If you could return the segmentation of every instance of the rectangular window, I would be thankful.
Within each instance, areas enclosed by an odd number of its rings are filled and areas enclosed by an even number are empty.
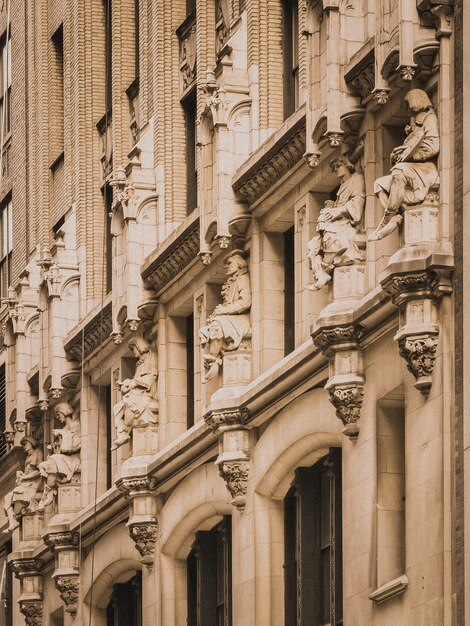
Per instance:
[[[225,516],[223,521],[210,531],[200,531],[196,533],[196,540],[193,545],[187,561],[187,590],[188,626],[232,626],[231,593],[231,516]]]
[[[331,453],[310,468],[299,468],[296,473],[296,478],[284,501],[285,510],[284,523],[285,549],[284,576],[285,580],[285,626],[342,626],[342,524],[341,453],[340,449],[332,449]]]
[[[0,75],[1,79],[0,92],[0,114],[2,141],[4,145],[11,131],[11,38],[5,35],[0,41]]]
[[[284,355],[290,354],[295,349],[295,269],[294,246],[294,225],[284,233]]]
[[[50,139],[52,151],[52,157],[54,161],[58,158],[59,154],[63,152],[64,136],[64,60],[63,37],[63,25],[61,24],[54,33],[51,38],[53,51],[51,62],[51,80],[49,81],[50,97]]]
[[[6,298],[8,294],[8,288],[12,282],[12,269],[11,271],[12,261],[13,231],[12,226],[12,202],[10,198],[0,209],[0,226],[1,238],[0,261],[0,298]]]
[[[105,104],[106,112],[112,111],[112,0],[104,0],[105,22]]]
[[[107,182],[103,188],[104,212],[105,235],[104,250],[104,276],[106,295],[112,290],[112,249],[113,239],[111,231],[111,219],[112,211],[113,193],[112,188]]]
[[[196,91],[194,88],[187,97],[183,101],[183,105],[185,117],[186,147],[186,192],[187,216],[197,207],[197,174],[196,151]]]
[[[297,0],[284,0],[283,7],[283,55],[284,61],[283,65],[284,77],[284,119],[287,119],[297,108],[299,104],[299,71],[298,48],[299,35],[298,8]]]
[[[104,401],[106,424],[106,488],[108,489],[113,485],[112,476],[112,456],[111,449],[114,432],[114,427],[112,411],[112,389],[111,385],[107,385],[100,389],[100,393],[104,395]]]
[[[134,0],[134,17],[135,37],[134,41],[135,45],[135,78],[138,78],[140,74],[139,64],[140,56],[140,13],[139,4],[140,0]]]
[[[192,314],[186,317],[186,366],[187,388],[187,428],[191,428],[194,424],[195,414],[195,398],[194,375],[194,315]]]
[[[0,368],[0,457],[4,456],[8,450],[7,444],[3,436],[6,429],[7,422],[6,411],[6,376],[5,365],[1,365]]]

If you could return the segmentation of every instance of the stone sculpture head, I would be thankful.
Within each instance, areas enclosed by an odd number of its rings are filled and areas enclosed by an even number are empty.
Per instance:
[[[41,442],[31,436],[26,436],[21,439],[20,444],[25,451],[27,453],[34,449],[36,449],[40,447],[41,446]]]
[[[245,252],[241,250],[234,250],[226,256],[224,260],[224,264],[226,268],[227,275],[231,276],[237,273],[245,273],[248,269],[248,265]]]
[[[144,338],[140,337],[132,337],[128,343],[129,350],[133,353],[135,357],[139,358],[144,354],[150,352],[150,346],[148,342]]]
[[[432,103],[429,98],[425,91],[420,89],[412,89],[405,95],[404,99],[407,103],[410,109],[415,113],[427,110],[432,108]]]
[[[56,405],[55,410],[55,416],[61,423],[65,423],[67,418],[73,416],[74,410],[69,403],[63,402]]]
[[[340,156],[332,159],[329,164],[330,170],[336,174],[340,178],[341,178],[348,173],[351,174],[355,173],[356,169],[354,165],[344,156]]]

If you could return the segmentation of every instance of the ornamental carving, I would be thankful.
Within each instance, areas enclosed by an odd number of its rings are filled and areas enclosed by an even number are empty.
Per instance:
[[[202,351],[203,365],[206,373],[201,382],[205,383],[217,376],[223,362],[224,353],[237,350],[244,339],[249,335],[251,328],[250,312],[252,299],[251,287],[246,256],[242,250],[234,250],[225,257],[224,263],[228,277],[222,288],[223,303],[216,306],[206,325],[202,327],[199,332]]]
[[[438,334],[424,334],[405,336],[398,340],[399,352],[406,362],[408,370],[412,373],[416,380],[415,387],[425,395],[429,393],[432,382],[432,375],[435,363],[438,340]]]
[[[19,600],[19,609],[25,618],[25,624],[28,626],[42,626],[43,606],[43,602],[39,600]]]
[[[222,462],[219,467],[219,475],[223,478],[232,497],[234,506],[240,509],[244,507],[249,473],[249,462],[245,461],[231,461],[227,462]]]
[[[150,561],[149,557],[153,557],[158,533],[158,524],[154,522],[145,521],[147,522],[138,522],[129,524],[129,534],[135,544],[135,546],[142,558],[147,558],[147,562]]]
[[[65,345],[65,350],[69,359],[81,363],[82,359],[86,359],[108,339],[112,331],[112,306],[110,302],[99,312],[95,316],[90,322],[86,324],[84,331],[80,330],[73,339]]]
[[[333,385],[329,390],[330,401],[335,408],[337,417],[341,420],[344,426],[343,433],[352,440],[358,439],[359,428],[357,423],[359,419],[363,402],[364,388],[363,384],[356,383],[344,386],[339,386]]]
[[[418,297],[431,295],[433,291],[439,283],[439,276],[437,272],[431,271],[423,271],[423,272],[400,274],[394,274],[382,282],[382,287],[392,298],[394,302],[405,299],[407,296]]]
[[[206,423],[211,429],[215,431],[222,426],[243,426],[249,418],[249,412],[247,408],[242,407],[240,408],[235,408],[223,409],[216,411],[212,411],[204,418]]]
[[[21,579],[28,576],[40,576],[40,571],[43,565],[43,561],[41,559],[29,558],[25,558],[12,561],[11,566],[11,571],[15,574],[16,578]]]
[[[128,498],[135,494],[142,494],[142,493],[155,490],[157,486],[157,479],[154,477],[146,477],[121,478],[116,484],[117,488]]]
[[[78,546],[79,542],[79,533],[71,531],[63,531],[59,532],[48,533],[44,537],[44,543],[54,552],[61,549],[70,549]]]
[[[290,170],[301,161],[304,155],[306,146],[305,135],[305,128],[303,128],[287,140],[286,143],[279,147],[274,154],[266,159],[257,169],[238,185],[235,185],[235,190],[239,192],[241,196],[251,204],[259,198],[267,191]]]
[[[77,608],[79,589],[79,575],[71,574],[69,575],[59,575],[55,577],[55,585],[60,594],[60,596],[65,605],[65,611],[71,614],[75,614],[77,612]]]
[[[392,167],[389,175],[378,178],[374,185],[374,192],[384,210],[384,215],[379,225],[369,236],[369,240],[379,240],[391,234],[403,220],[402,212],[404,206],[421,204],[431,188],[439,182],[439,177],[436,165],[436,159],[439,153],[439,140],[438,119],[428,95],[422,89],[412,89],[404,96],[411,113],[410,122],[405,128],[406,136],[403,144],[394,148],[390,156]]]
[[[373,61],[366,66],[351,80],[351,84],[353,88],[359,95],[362,101],[369,97],[373,90],[375,86],[375,65]]]
[[[200,248],[200,239],[198,222],[189,231],[176,240],[166,254],[163,254],[161,258],[156,259],[148,269],[142,273],[142,277],[154,288],[156,292],[159,292],[187,267],[191,262],[197,258]]]
[[[345,326],[340,326],[332,328],[321,328],[319,332],[313,337],[313,341],[316,346],[323,351],[325,351],[332,346],[336,345],[351,344],[358,344],[364,335],[366,331],[365,327],[359,324]]]
[[[309,284],[309,289],[315,291],[320,289],[331,281],[334,268],[341,266],[359,264],[365,262],[365,252],[364,245],[360,245],[358,236],[362,233],[362,217],[365,204],[365,186],[363,176],[356,172],[355,166],[344,157],[333,158],[330,164],[330,168],[337,176],[341,183],[335,201],[327,200],[318,217],[317,228],[317,234],[309,241],[307,255],[313,276],[313,282]]]
[[[183,93],[192,85],[196,78],[196,23],[195,14],[191,14],[176,31],[180,42],[179,49],[179,57]]]

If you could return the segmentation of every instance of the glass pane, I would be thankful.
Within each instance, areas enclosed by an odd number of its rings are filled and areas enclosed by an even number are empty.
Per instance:
[[[7,251],[8,253],[12,251],[13,243],[13,230],[12,207],[12,203],[11,200],[8,204],[7,209],[7,222],[8,240],[8,244]]]
[[[326,547],[330,545],[331,539],[331,506],[330,483],[330,478],[327,473],[324,473],[321,478],[321,495],[322,493],[321,502],[321,548]]]
[[[328,548],[322,551],[321,560],[322,558],[322,603],[322,624],[329,624],[331,615],[330,588],[331,581],[330,580],[330,549]]]
[[[7,68],[7,86],[10,87],[11,85],[11,37],[8,41],[7,50],[7,64],[6,62]]]

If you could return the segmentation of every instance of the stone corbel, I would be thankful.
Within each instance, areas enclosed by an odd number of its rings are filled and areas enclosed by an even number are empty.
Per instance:
[[[16,559],[14,553],[10,562],[11,568],[16,577],[20,582],[20,595],[18,601],[20,611],[24,617],[26,626],[42,626],[43,608],[43,594],[41,570],[43,563],[40,559],[23,557]]]
[[[149,568],[153,566],[156,542],[158,537],[158,513],[159,507],[158,496],[156,492],[157,482],[155,478],[146,476],[124,477],[117,481],[116,486],[130,502],[130,513],[127,525],[130,535],[141,558],[141,562]]]
[[[65,606],[65,611],[71,615],[75,615],[78,607],[79,585],[79,553],[78,549],[79,541],[79,533],[70,531],[53,531],[47,533],[43,538],[44,542],[51,550],[55,556],[55,569],[52,577],[56,587]]]
[[[248,409],[241,407],[234,407],[212,410],[204,417],[207,424],[218,438],[219,442],[219,453],[216,463],[219,469],[219,474],[224,480],[232,499],[232,503],[239,511],[243,511],[246,503],[246,496],[250,465],[250,433],[246,425],[249,415]]]
[[[437,308],[439,298],[445,293],[450,293],[451,285],[448,271],[427,269],[419,271],[404,273],[393,273],[385,276],[381,281],[381,286],[391,297],[393,303],[400,309],[400,327],[394,338],[398,345],[400,355],[405,359],[408,369],[413,375],[416,381],[414,386],[424,395],[428,395],[432,384],[432,376],[434,368],[439,337],[439,330]]]
[[[355,442],[359,434],[359,422],[363,400],[365,379],[363,368],[363,356],[360,342],[365,332],[364,326],[350,323],[341,325],[320,327],[314,330],[312,337],[314,344],[329,358],[329,378],[325,386],[337,416],[343,423],[343,432],[351,441]]]

